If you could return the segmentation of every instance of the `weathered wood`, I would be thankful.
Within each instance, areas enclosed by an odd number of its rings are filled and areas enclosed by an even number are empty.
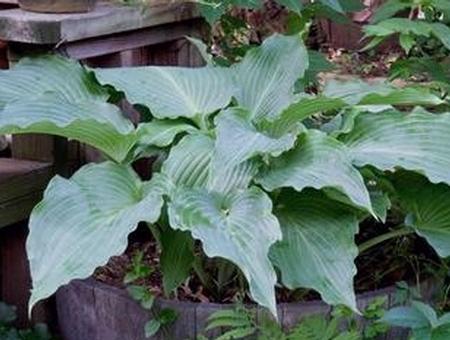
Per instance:
[[[53,162],[54,158],[54,142],[53,138],[46,135],[32,134],[34,135],[28,134],[30,135],[14,135],[13,138],[12,157],[18,159],[23,159],[35,161],[49,162]]]
[[[33,207],[41,198],[43,191],[53,174],[54,170],[53,166],[47,163],[43,163],[11,159],[6,159],[0,158],[0,227],[21,221],[27,218]]]
[[[30,321],[28,318],[28,301],[30,296],[31,280],[29,274],[28,260],[25,255],[25,247],[26,237],[28,233],[27,222],[25,221],[0,230],[0,300],[17,307],[17,316],[16,325],[20,327],[26,327],[30,325]],[[43,322],[53,326],[52,322],[55,318],[56,310],[53,299],[49,301],[39,303],[33,310],[33,322]]]
[[[26,257],[20,256],[25,250],[24,242],[27,232],[23,225],[17,224],[4,229],[0,230],[0,267],[2,275],[0,277],[1,300],[9,304],[17,306],[19,310],[26,310],[27,304],[28,294],[22,294],[29,291],[30,282],[28,274],[28,265]],[[27,323],[27,316],[22,313],[18,313],[18,325],[24,325]]]
[[[0,0],[0,10],[10,9],[13,8],[17,8],[18,6],[18,0]]]
[[[32,11],[48,13],[72,13],[87,12],[93,8],[95,4],[96,0],[75,0],[77,1],[69,0],[18,0],[19,5],[22,9]]]
[[[192,19],[199,16],[195,5],[186,3],[144,8],[137,6],[124,6],[108,3],[99,3],[94,10],[88,13],[64,14],[59,15],[29,12],[18,9],[13,9],[0,11],[0,39],[4,40],[42,45],[76,41],[123,32],[142,29]]]
[[[214,339],[219,336],[221,332],[220,328],[216,328],[208,331],[204,331],[207,326],[207,320],[213,313],[227,308],[227,306],[225,305],[210,303],[206,304],[200,304],[196,307],[195,312],[196,324],[195,322],[196,330],[196,334],[201,333],[209,339]]]
[[[152,316],[130,297],[126,291],[103,284],[91,278],[83,281],[77,280],[57,291],[57,300],[59,324],[62,334],[66,340],[120,340],[144,340],[143,328],[145,324]],[[204,333],[207,318],[216,311],[227,308],[232,308],[232,306],[206,303],[198,303],[180,302],[157,299],[155,303],[155,309],[152,311],[153,315],[163,308],[171,308],[178,312],[179,316],[175,322],[152,339],[194,339],[196,335]],[[331,310],[330,306],[320,301],[312,301],[301,303],[283,303],[278,306],[279,320],[285,329],[289,329],[307,316],[318,314],[328,316]],[[391,287],[357,296],[358,305],[362,308],[378,297],[387,296],[390,304],[395,293],[395,288]],[[396,329],[386,339],[393,340],[407,339],[408,330]],[[257,313],[259,321],[266,316],[266,312],[258,308]],[[205,334],[211,336],[218,335],[217,331]]]
[[[80,60],[139,48],[149,46],[160,44],[165,42],[172,41],[188,36],[196,35],[200,25],[198,20],[185,20],[187,21],[176,22],[168,24],[126,32],[118,33],[111,35],[94,38],[67,43],[61,43],[57,50],[63,54],[72,58]]]

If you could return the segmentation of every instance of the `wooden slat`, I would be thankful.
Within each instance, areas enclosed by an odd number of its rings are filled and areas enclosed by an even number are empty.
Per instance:
[[[167,6],[160,6],[143,8],[139,6],[122,6],[110,3],[99,3],[94,10],[88,13],[64,14],[52,14],[28,12],[18,9],[13,9],[0,11],[0,39],[10,41],[37,44],[58,44],[64,42],[72,42],[100,36],[135,30],[188,20],[199,17],[198,11],[195,5],[191,3],[172,4]]]
[[[182,22],[176,22],[169,24],[127,32],[117,33],[112,35],[89,39],[68,43],[61,43],[58,49],[61,53],[78,60],[91,58],[100,56],[159,44],[179,39],[188,36],[196,35],[199,30],[201,25],[199,20],[187,20]]]
[[[0,228],[20,221],[26,219],[34,205],[41,199],[42,193],[53,174],[53,166],[47,163],[36,162],[11,159],[0,159]]]

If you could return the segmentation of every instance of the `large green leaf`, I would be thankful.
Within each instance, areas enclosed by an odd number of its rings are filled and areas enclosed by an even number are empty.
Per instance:
[[[144,145],[152,145],[160,147],[165,147],[170,145],[173,141],[177,135],[186,132],[195,132],[197,129],[193,126],[181,120],[173,120],[165,119],[163,120],[155,119],[152,121],[147,123],[143,123],[139,124],[137,131],[138,138],[138,142]]]
[[[215,147],[214,141],[211,137],[201,134],[186,135],[171,151],[167,159],[162,166],[162,172],[170,181],[174,187],[200,188],[204,188],[208,190],[213,190],[225,193],[238,188],[242,189],[247,187],[255,173],[257,169],[254,162],[248,161],[235,166],[220,169],[214,166]]]
[[[192,238],[188,233],[168,228],[161,233],[161,240],[162,250],[160,260],[161,268],[163,275],[163,283],[165,294],[168,295],[188,278],[195,258],[194,253],[194,243]]]
[[[97,148],[118,162],[124,159],[136,141],[133,124],[123,116],[118,107],[108,103],[97,100],[88,100],[68,101],[59,95],[48,93],[37,97],[29,99],[27,98],[7,104],[0,113],[0,134],[44,133],[57,135],[84,142]]]
[[[376,23],[381,21],[392,17],[397,13],[402,10],[407,9],[415,5],[411,2],[407,2],[400,0],[389,0],[379,6],[376,10],[374,14],[371,19],[371,23]]]
[[[314,289],[319,292],[324,300],[330,304],[343,304],[357,311],[355,296],[353,288],[353,278],[356,273],[356,267],[354,263],[358,250],[354,242],[354,237],[358,230],[358,222],[356,216],[350,212],[344,205],[331,200],[321,193],[310,191],[300,194],[291,192],[283,194],[279,204],[279,208],[275,213],[279,220],[283,234],[283,240],[271,248],[271,258],[276,266],[280,269],[283,283],[290,289],[302,287]]]
[[[298,191],[302,191],[305,188],[309,187],[317,189],[327,188],[331,188],[339,191],[346,195],[355,205],[366,209],[372,211],[370,198],[362,177],[358,170],[353,166],[346,146],[337,140],[319,131],[314,130],[310,130],[299,137],[298,145],[295,149],[284,154],[281,157],[273,159],[267,169],[260,174],[257,180],[266,190],[271,191],[278,188],[287,187],[291,187]]]
[[[322,4],[328,7],[329,7],[335,11],[340,13],[344,13],[344,11],[339,1],[340,0],[319,0]]]
[[[123,116],[118,108],[106,102],[108,96],[105,90],[95,82],[93,75],[78,63],[55,55],[48,55],[39,57],[22,59],[12,70],[0,71],[0,134],[38,133],[52,134],[78,140],[98,148],[116,161],[122,161],[135,143],[134,128],[131,122]]]
[[[268,155],[277,156],[283,152],[292,148],[295,143],[297,132],[288,133],[280,136],[272,136],[269,131],[265,131],[262,129],[258,129],[250,120],[249,111],[237,108],[233,108],[222,112],[216,119],[216,141],[215,145],[217,158],[219,167],[233,167],[257,155]]]
[[[301,78],[308,67],[308,56],[300,35],[288,36],[284,36],[276,34],[265,40],[262,45],[249,51],[241,62],[233,67],[234,74],[238,91],[235,95],[239,105],[251,111],[252,117],[259,119],[265,117],[275,117],[285,108],[290,104],[293,98],[294,85],[298,78]]]
[[[432,32],[442,43],[446,48],[450,50],[450,27],[442,23],[432,23],[430,25]]]
[[[104,101],[108,98],[106,92],[94,82],[92,76],[77,62],[55,55],[48,55],[32,58],[25,58],[19,61],[17,65],[10,70],[4,70],[0,71],[0,108],[10,102],[19,101],[41,95],[47,92],[55,92],[68,101],[77,102],[81,102],[94,99]]]
[[[38,57],[22,59],[12,70],[0,71],[0,134],[41,133],[52,134],[78,140],[98,148],[116,161],[122,161],[133,146],[135,141],[133,124],[122,115],[118,108],[106,102],[108,95],[95,81],[92,74],[76,62],[54,55],[47,55]]]
[[[344,101],[339,98],[330,98],[322,96],[302,96],[281,113],[279,117],[273,121],[264,121],[264,124],[269,126],[273,134],[278,135],[283,135],[299,122],[300,122],[314,114],[322,112],[332,111],[340,109],[347,105]]]
[[[354,165],[359,166],[371,165],[383,170],[393,170],[398,167],[423,173],[432,183],[444,182],[450,185],[450,159],[447,154],[450,147],[450,113],[432,114],[421,110],[417,110],[410,114],[394,111],[385,112],[376,114],[372,113],[359,114],[354,120],[354,126],[350,133],[340,136],[340,140],[348,146]]]
[[[198,68],[166,67],[145,66],[142,67],[99,69],[95,71],[100,83],[114,86],[118,90],[123,91],[130,102],[134,104],[141,104],[147,106],[156,118],[168,118],[204,116],[224,107],[229,104],[234,90],[230,74],[228,69],[210,66]]]
[[[406,220],[406,224],[414,228],[418,234],[424,237],[433,247],[441,257],[446,257],[450,256],[450,187],[444,184],[433,184],[427,181],[427,179],[417,174],[411,173],[402,173],[396,176],[394,183],[395,187],[408,214]]]
[[[258,188],[253,188],[243,191],[239,191],[230,196],[225,197],[217,193],[208,192],[204,190],[186,189],[179,190],[169,206],[170,225],[176,229],[190,231],[195,239],[201,240],[206,254],[210,257],[222,257],[236,264],[247,278],[253,299],[270,310],[276,316],[275,288],[276,275],[268,257],[269,248],[272,244],[281,239],[281,233],[277,219],[271,214],[272,204],[268,196]]]
[[[34,209],[30,218],[30,233],[26,244],[33,284],[30,308],[37,302],[52,295],[58,288],[74,279],[85,278],[92,274],[95,268],[105,264],[111,256],[122,254],[127,245],[127,235],[136,228],[139,221],[155,222],[159,217],[163,202],[162,198],[163,186],[158,176],[150,182],[142,183],[131,168],[109,162],[101,164],[87,165],[80,170],[70,179],[65,179],[58,176],[51,181],[44,195],[44,199]]]
[[[285,134],[292,126],[316,113],[338,110],[350,106],[357,106],[367,111],[380,111],[392,108],[392,105],[409,106],[423,105],[424,106],[437,106],[446,102],[430,91],[427,87],[413,87],[397,88],[387,83],[381,82],[368,83],[360,80],[346,81],[332,80],[326,83],[322,96],[315,96],[301,95],[274,120],[266,119],[264,123],[269,120],[271,129],[274,134],[279,135]]]
[[[372,36],[385,37],[397,33],[409,35],[410,34],[421,36],[429,36],[431,33],[431,28],[428,22],[416,20],[411,20],[407,18],[390,18],[373,25],[366,25],[363,29],[367,36]]]
[[[330,98],[339,98],[349,105],[429,105],[431,106],[443,104],[445,102],[437,96],[431,93],[429,89],[425,87],[415,87],[397,88],[385,82],[374,82],[370,83],[359,80],[345,81],[332,80],[327,83],[324,88],[323,95]]]
[[[303,4],[302,1],[298,0],[277,0],[278,3],[284,6],[291,11],[295,12],[299,14],[300,14],[303,8]]]

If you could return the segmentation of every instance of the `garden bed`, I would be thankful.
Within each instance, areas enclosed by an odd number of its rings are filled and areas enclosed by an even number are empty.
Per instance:
[[[163,329],[154,339],[194,339],[198,334],[203,334],[209,316],[216,311],[226,308],[230,308],[230,305],[211,303],[200,303],[173,301],[158,299],[152,312],[145,311],[139,304],[130,297],[126,291],[97,281],[93,278],[82,281],[75,281],[59,290],[57,294],[57,302],[59,323],[62,334],[66,340],[105,340],[144,340],[144,326],[151,315],[164,308],[174,309],[178,314],[176,321],[168,327]],[[278,305],[279,322],[286,328],[290,328],[305,316],[317,314],[329,315],[331,308],[321,301],[310,301],[298,303],[282,303]],[[395,286],[362,294],[357,297],[358,307],[362,309],[377,297],[386,296],[389,307],[395,302]],[[400,329],[392,329],[385,339],[406,339],[408,332]],[[422,288],[424,295],[430,295],[432,285],[423,284]],[[259,308],[258,316],[263,316],[265,312]],[[210,337],[217,335],[217,333],[206,333]]]
[[[86,339],[99,340],[136,340],[145,339],[144,328],[149,319],[155,318],[161,310],[168,309],[174,310],[178,316],[174,323],[168,325],[158,332],[154,339],[194,339],[201,334],[211,339],[223,333],[224,329],[217,329],[205,332],[208,318],[215,312],[225,309],[233,309],[240,296],[239,287],[233,284],[227,285],[221,297],[203,286],[194,273],[178,289],[176,295],[170,300],[164,298],[157,246],[143,227],[131,235],[129,249],[122,255],[111,258],[107,265],[97,269],[93,277],[83,281],[78,280],[60,289],[57,294],[57,303],[59,323],[62,335],[68,340],[82,340]],[[372,249],[358,259],[358,274],[355,280],[358,307],[362,312],[373,300],[386,296],[385,309],[398,304],[398,290],[394,283],[403,279],[413,284],[415,276],[420,274],[420,280],[425,280],[420,289],[424,300],[429,301],[438,286],[431,284],[430,273],[426,271],[426,263],[422,259],[430,256],[431,251],[421,238],[415,237],[406,240],[392,240]],[[279,324],[286,330],[290,329],[307,316],[320,314],[327,318],[331,316],[332,308],[320,300],[320,296],[315,292],[304,289],[292,291],[278,288],[277,293]],[[140,279],[135,283],[147,288],[156,299],[151,311],[145,310],[130,295],[125,288],[124,279],[137,253],[142,253],[143,264],[152,268],[152,272],[148,277]],[[409,331],[393,327],[384,339],[406,339]],[[259,307],[256,312],[258,322],[268,317],[267,311]],[[419,267],[414,269],[411,264],[412,260],[403,255],[414,252]],[[367,321],[362,316],[356,316],[357,322],[363,330]],[[248,296],[240,299],[250,308],[256,308]],[[359,235],[358,242],[376,235],[372,233]],[[392,268],[396,270],[386,270]]]

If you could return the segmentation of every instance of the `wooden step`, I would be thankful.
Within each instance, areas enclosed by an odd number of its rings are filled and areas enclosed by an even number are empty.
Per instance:
[[[4,158],[0,158],[0,228],[23,220],[27,219],[32,209],[35,205],[42,198],[42,194],[49,181],[54,173],[53,165],[46,163]]]

